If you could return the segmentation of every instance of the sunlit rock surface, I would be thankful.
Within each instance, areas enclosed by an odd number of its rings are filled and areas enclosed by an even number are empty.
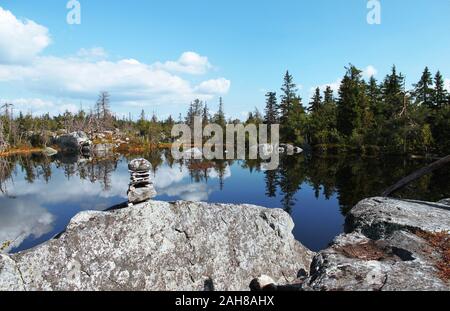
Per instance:
[[[90,149],[92,143],[86,133],[81,131],[75,132],[69,134],[65,134],[57,137],[54,143],[64,152],[77,152],[86,150]]]
[[[347,219],[347,230],[354,233],[341,235],[335,241],[332,246],[316,255],[311,266],[311,276],[300,285],[303,290],[323,290],[327,291],[346,290],[403,291],[435,290],[446,291],[450,290],[448,271],[450,263],[444,254],[450,250],[450,215],[449,206],[441,203],[436,203],[398,200],[385,198],[372,198],[360,202],[350,213]]]
[[[32,250],[14,255],[0,255],[0,290],[213,290],[248,290],[251,280],[260,275],[269,275],[279,284],[285,284],[293,281],[301,269],[308,271],[313,254],[294,239],[292,232],[294,225],[292,219],[284,211],[247,205],[224,205],[186,202],[170,203],[152,201],[134,207],[107,213],[101,212],[85,212],[78,215],[72,220],[66,231],[59,239],[50,241]]]

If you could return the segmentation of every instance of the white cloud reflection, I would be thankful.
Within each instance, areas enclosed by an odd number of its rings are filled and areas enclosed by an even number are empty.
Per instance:
[[[8,242],[8,245],[1,252],[8,252],[12,249],[22,244],[24,240],[30,236],[32,236],[37,239],[53,230],[53,226],[55,219],[54,215],[53,215],[40,205],[28,200],[26,201],[21,200],[14,203],[14,205],[6,205],[2,204],[0,207],[0,248],[4,242]]]
[[[110,207],[113,198],[120,198],[126,201],[129,178],[129,173],[126,167],[126,162],[120,162],[117,169],[110,176],[109,188],[106,192],[100,178],[94,184],[87,180],[81,180],[77,175],[67,178],[64,174],[63,169],[52,166],[52,176],[48,183],[38,177],[32,184],[25,180],[24,171],[18,169],[14,178],[7,183],[8,196],[0,192],[0,248],[5,241],[12,243],[2,251],[6,252],[18,247],[29,237],[37,239],[44,235],[56,230],[56,222],[68,222],[76,212],[84,210],[104,210]],[[165,164],[157,169],[154,179],[155,187],[159,196],[168,196],[175,199],[190,201],[207,201],[209,197],[218,187],[217,183],[192,182],[189,170],[186,166],[181,167],[176,165],[171,168]],[[210,168],[208,175],[209,181],[218,180],[220,175],[216,169]],[[223,173],[223,179],[231,178],[231,170],[228,166]]]

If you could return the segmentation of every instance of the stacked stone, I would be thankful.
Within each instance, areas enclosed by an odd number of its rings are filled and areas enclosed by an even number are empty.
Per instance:
[[[141,203],[147,201],[156,196],[156,192],[152,181],[150,173],[151,167],[151,163],[144,159],[135,159],[129,163],[128,167],[131,175],[131,181],[129,187],[128,194],[129,204],[136,204]]]

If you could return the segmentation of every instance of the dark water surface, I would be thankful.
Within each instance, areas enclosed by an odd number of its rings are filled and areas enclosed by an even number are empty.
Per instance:
[[[283,158],[277,171],[262,171],[258,161],[219,161],[211,162],[193,161],[186,163],[174,162],[167,151],[156,151],[143,156],[152,162],[154,179],[158,195],[157,200],[171,201],[178,200],[201,201],[224,203],[248,203],[273,208],[282,208],[291,214],[295,222],[294,236],[301,242],[314,251],[325,248],[335,236],[343,232],[344,216],[360,199],[378,195],[386,188],[403,177],[426,164],[426,160],[413,160],[396,157],[376,159],[360,159],[348,156],[330,157],[321,157],[301,155]],[[65,229],[71,218],[80,211],[91,210],[104,210],[114,205],[125,202],[129,178],[127,163],[130,159],[119,155],[101,159],[89,159],[57,156],[52,158],[34,156],[0,159],[0,246],[5,251],[16,252],[31,248],[50,239]],[[450,196],[450,170],[446,168],[423,178],[396,195],[405,198],[436,201]]]

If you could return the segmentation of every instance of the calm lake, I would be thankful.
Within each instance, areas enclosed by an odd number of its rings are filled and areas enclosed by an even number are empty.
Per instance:
[[[262,171],[259,161],[219,161],[211,162],[193,161],[186,163],[173,162],[168,151],[155,151],[149,154],[141,155],[152,162],[154,180],[158,196],[154,199],[168,201],[182,200],[227,203],[249,203],[271,208],[283,208],[293,217],[295,224],[294,235],[301,243],[315,251],[325,248],[335,236],[343,232],[344,216],[361,199],[381,194],[383,190],[403,177],[426,164],[426,160],[414,160],[397,157],[374,159],[360,159],[348,156],[324,157],[301,155],[282,158],[280,168],[275,171]],[[71,218],[80,211],[93,210],[103,210],[126,201],[126,196],[129,180],[128,161],[136,157],[115,156],[99,159],[89,159],[78,157],[65,157],[58,155],[52,158],[35,155],[0,159],[0,247],[5,251],[13,253],[31,248],[48,240],[64,230]],[[436,201],[450,196],[450,169],[445,169],[425,177],[398,193],[396,197]]]

